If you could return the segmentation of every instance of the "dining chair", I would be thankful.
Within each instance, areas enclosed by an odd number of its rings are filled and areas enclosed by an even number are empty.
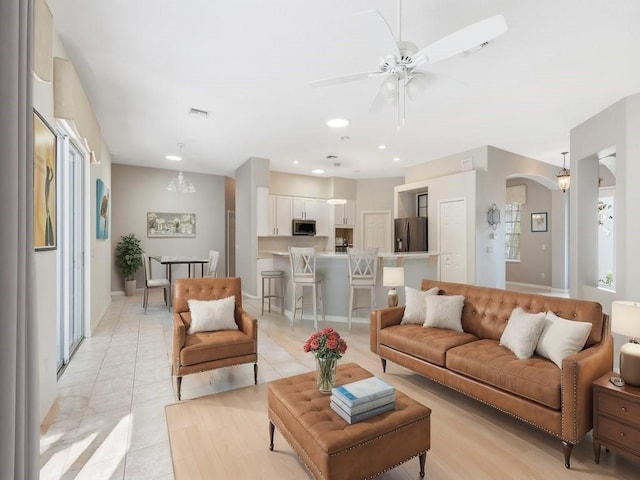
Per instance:
[[[143,300],[143,306],[146,314],[148,302],[149,289],[162,288],[164,289],[164,297],[165,303],[170,309],[171,305],[171,284],[168,278],[153,278],[149,255],[143,252],[142,254],[145,276],[145,282]]]
[[[209,259],[207,267],[206,276],[217,277],[217,269],[220,253],[219,251],[209,250]]]
[[[253,381],[257,385],[257,338],[258,332],[257,319],[242,308],[242,298],[241,279],[237,277],[182,278],[175,281],[174,292],[172,375],[176,378],[177,398],[181,399],[182,376],[245,363],[253,363]],[[230,297],[236,297],[232,303],[223,307],[221,302],[227,302]]]
[[[303,315],[305,287],[312,289],[313,304],[314,326],[317,330],[317,317],[318,303],[322,311],[322,320],[325,321],[325,314],[323,297],[322,292],[322,283],[323,279],[322,275],[316,272],[316,251],[315,247],[289,247],[289,251],[291,272],[291,277],[293,284],[293,295],[292,308],[291,327],[293,328],[297,309],[301,311],[301,321]],[[297,296],[298,286],[301,290],[301,296]],[[298,301],[300,301],[301,306],[297,307]]]
[[[353,311],[360,309],[375,309],[375,292],[377,277],[378,248],[363,249],[349,248],[347,250],[349,265],[349,281],[350,287],[349,291],[348,324],[348,329],[350,332]],[[367,289],[370,293],[370,306],[353,306],[354,294],[356,289]]]

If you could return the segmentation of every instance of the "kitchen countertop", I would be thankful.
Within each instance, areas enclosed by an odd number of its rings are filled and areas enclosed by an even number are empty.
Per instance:
[[[377,255],[382,259],[413,258],[419,259],[422,258],[428,258],[441,255],[441,252],[410,252],[400,253],[382,252]],[[348,253],[336,252],[319,252],[316,258],[346,258]],[[263,258],[268,255],[287,256],[289,255],[288,251],[279,251],[261,250],[259,253],[259,258]]]

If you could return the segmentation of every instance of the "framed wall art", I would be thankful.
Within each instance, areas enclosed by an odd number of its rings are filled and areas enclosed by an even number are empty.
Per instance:
[[[57,221],[56,203],[57,195],[57,136],[53,130],[34,109],[33,122],[33,137],[34,141],[33,158],[33,182],[34,246],[34,250],[50,250],[56,248]]]
[[[178,237],[195,238],[196,234],[196,215],[193,213],[175,213],[153,212],[147,212],[147,236],[150,238],[173,238]]]
[[[531,232],[548,232],[547,217],[547,212],[537,212],[531,214]]]
[[[104,183],[102,179],[96,179],[96,239],[108,239],[109,235],[110,202],[110,192],[108,187]]]

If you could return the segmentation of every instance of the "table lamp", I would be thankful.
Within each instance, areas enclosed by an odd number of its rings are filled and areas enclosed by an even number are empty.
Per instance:
[[[404,286],[404,267],[383,267],[383,286],[387,287],[391,287],[388,293],[388,306],[393,307],[398,305],[398,296],[395,287]]]
[[[611,327],[612,331],[619,334],[630,338],[629,342],[624,344],[620,349],[620,376],[627,385],[640,386],[640,343],[637,342],[640,337],[640,303],[628,301],[614,301],[612,304]]]

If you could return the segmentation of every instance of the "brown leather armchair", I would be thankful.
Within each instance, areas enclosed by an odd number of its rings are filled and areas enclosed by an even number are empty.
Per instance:
[[[174,285],[173,304],[174,309],[173,320],[173,340],[172,373],[176,380],[178,400],[181,400],[181,386],[182,376],[244,363],[254,362],[254,383],[257,383],[257,319],[242,309],[241,279],[237,277],[206,277],[202,278],[185,278],[176,280]],[[188,304],[188,299],[207,300],[214,300],[228,297],[235,296],[235,321],[239,330],[225,330],[209,331],[187,334],[187,330],[192,322]]]

